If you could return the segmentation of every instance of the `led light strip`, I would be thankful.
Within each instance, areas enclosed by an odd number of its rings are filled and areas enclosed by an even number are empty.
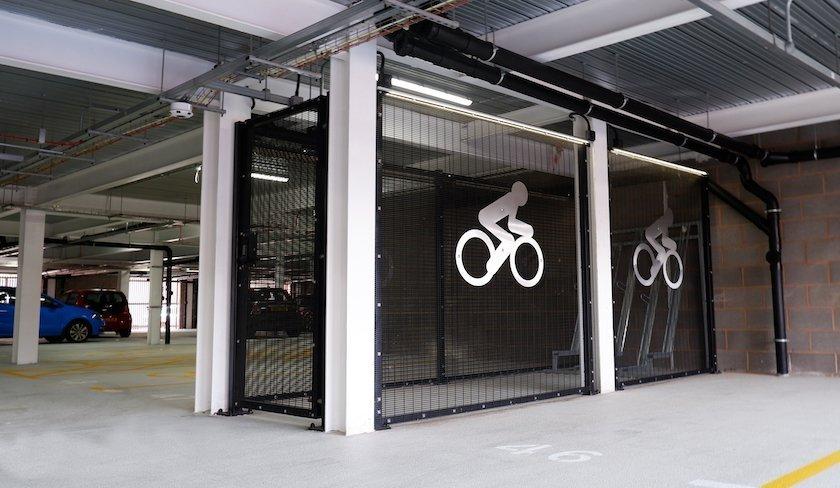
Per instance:
[[[398,88],[418,93],[454,103],[458,105],[468,107],[474,102],[471,99],[459,96],[454,94],[404,80],[403,79],[391,77],[391,85]]]
[[[707,172],[676,164],[670,162],[617,148],[614,148],[610,151],[615,154],[627,157],[633,159],[654,164],[676,170],[700,176],[707,176]]]
[[[516,129],[556,139],[575,144],[584,145],[590,144],[587,140],[534,126],[464,108],[402,92],[382,87],[378,88],[385,92],[388,96],[433,108],[439,109],[510,127]]]
[[[289,181],[288,177],[272,175],[260,173],[250,173],[251,178],[262,180],[271,181],[284,183]]]

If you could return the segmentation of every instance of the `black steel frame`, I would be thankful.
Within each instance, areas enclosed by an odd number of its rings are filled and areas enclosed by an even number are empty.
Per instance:
[[[589,209],[590,205],[589,192],[588,150],[586,146],[578,145],[577,150],[577,177],[579,237],[578,241],[580,260],[581,279],[579,285],[581,292],[581,302],[579,306],[581,317],[582,349],[584,357],[584,388],[582,392],[591,395],[597,394],[599,391],[595,383],[594,364],[594,336],[592,316],[590,234]]]
[[[375,379],[374,392],[375,396],[374,421],[376,430],[389,429],[392,424],[431,418],[561,397],[576,394],[593,394],[598,392],[594,386],[590,267],[589,250],[589,226],[588,211],[589,205],[587,159],[587,148],[583,146],[579,149],[578,170],[580,229],[578,244],[580,252],[581,281],[583,303],[579,305],[582,318],[583,352],[584,357],[581,367],[584,372],[584,381],[581,387],[515,398],[388,417],[383,417],[382,394],[384,388],[425,384],[439,384],[447,381],[535,371],[540,368],[528,368],[515,370],[469,374],[446,377],[444,368],[445,348],[445,325],[443,321],[444,301],[442,282],[443,276],[438,276],[437,303],[435,312],[437,317],[437,368],[435,377],[417,380],[384,384],[382,372],[382,336],[381,301],[381,271],[380,261],[382,256],[380,215],[382,202],[381,182],[383,174],[394,169],[384,166],[382,152],[383,93],[379,91],[377,98],[377,140],[376,144],[377,162],[376,202],[377,212],[376,239],[377,264],[375,294]],[[398,168],[403,172],[434,179],[436,208],[443,205],[442,190],[445,183],[459,181],[489,186],[486,182],[463,176],[410,168]],[[437,260],[439,265],[443,262],[442,223],[442,212],[437,212],[438,216],[435,226],[438,245]]]
[[[327,96],[320,96],[289,108],[237,123],[235,128],[234,183],[234,228],[235,232],[232,261],[236,266],[231,287],[234,299],[231,311],[232,328],[231,341],[231,407],[230,414],[235,415],[244,413],[251,409],[304,417],[323,419],[325,391],[325,354],[326,265],[327,181],[328,164],[327,153],[328,102]],[[244,381],[246,361],[245,334],[248,312],[249,264],[252,256],[250,233],[250,175],[252,144],[255,130],[272,122],[314,108],[318,114],[316,145],[319,163],[316,172],[315,198],[316,228],[314,245],[315,297],[316,314],[313,326],[312,391],[299,393],[312,395],[312,408],[308,409],[264,403],[254,399],[246,399],[244,393]],[[290,393],[278,396],[272,395],[269,399],[276,400],[296,394]],[[289,137],[285,131],[278,130],[278,137]]]
[[[710,214],[709,197],[711,180],[706,175],[701,182],[701,222],[699,248],[703,270],[701,277],[701,289],[704,315],[703,320],[706,331],[706,367],[701,369],[678,372],[631,380],[620,380],[618,367],[616,369],[616,388],[622,390],[627,386],[642,384],[702,374],[719,373],[717,359],[715,323],[714,311],[713,272],[712,267]]]

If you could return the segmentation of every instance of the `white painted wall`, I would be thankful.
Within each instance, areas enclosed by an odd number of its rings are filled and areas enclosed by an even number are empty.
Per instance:
[[[213,305],[213,328],[211,412],[228,411],[230,407],[230,347],[232,294],[231,285],[234,271],[233,254],[234,233],[233,226],[234,153],[235,149],[234,135],[235,123],[249,119],[251,115],[251,99],[241,96],[226,94],[223,100],[223,107],[226,112],[219,120],[218,157],[218,168],[215,198],[216,207]]]
[[[608,159],[609,154],[606,122],[590,118],[591,129],[595,134],[595,139],[588,148],[588,176],[590,243],[590,267],[593,334],[593,359],[596,388],[602,393],[615,392],[615,371],[611,261]],[[588,127],[581,117],[576,117],[574,127],[575,136],[585,137]]]
[[[374,41],[352,48],[348,53],[335,56],[331,62],[331,86],[329,144],[327,273],[325,431],[343,431],[347,435],[374,431],[374,388],[375,264],[376,180],[376,46]]]

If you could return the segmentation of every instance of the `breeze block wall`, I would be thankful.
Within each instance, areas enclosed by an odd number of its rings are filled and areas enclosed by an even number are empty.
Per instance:
[[[782,245],[790,361],[792,374],[840,375],[840,159],[768,167],[753,166],[754,178],[778,197],[782,207]],[[765,260],[768,238],[743,217],[716,198],[710,197],[718,358],[720,370],[775,373],[772,312],[768,265]],[[763,204],[740,187],[736,169],[718,164],[710,169],[710,177],[763,214]]]

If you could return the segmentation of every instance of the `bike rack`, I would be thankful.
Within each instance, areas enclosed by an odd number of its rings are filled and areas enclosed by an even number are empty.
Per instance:
[[[582,328],[582,323],[580,314],[578,314],[576,320],[576,325],[574,332],[570,349],[566,350],[556,350],[552,351],[552,372],[559,372],[561,368],[559,367],[560,359],[568,357],[579,356],[580,354],[580,336]]]

